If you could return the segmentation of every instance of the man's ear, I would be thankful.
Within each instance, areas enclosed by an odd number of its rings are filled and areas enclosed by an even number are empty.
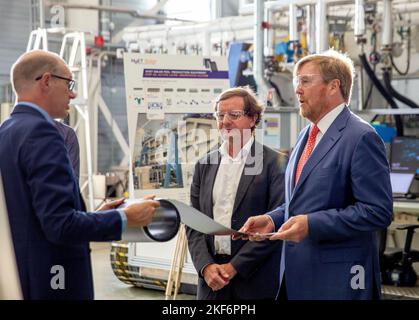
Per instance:
[[[333,80],[329,82],[329,86],[331,90],[331,93],[334,94],[337,92],[340,92],[340,80],[338,79],[333,79]]]
[[[50,89],[51,81],[52,78],[50,73],[44,73],[42,77],[39,81],[41,86],[42,91]]]
[[[253,114],[251,125],[251,127],[256,127],[256,121],[258,116],[256,113],[254,116]]]

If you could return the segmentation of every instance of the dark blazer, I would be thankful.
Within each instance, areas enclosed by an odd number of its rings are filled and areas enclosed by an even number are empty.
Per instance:
[[[286,173],[286,203],[270,213],[278,230],[285,218],[301,214],[308,214],[309,235],[300,243],[286,242],[285,249],[285,276],[288,299],[371,299],[380,295],[380,273],[376,231],[387,227],[392,221],[392,196],[388,165],[383,142],[372,127],[345,107],[326,132],[306,163],[294,189],[295,170],[300,156],[308,138],[309,126],[304,129],[298,138],[295,148],[290,158]]]
[[[73,128],[59,121],[55,121],[56,128],[60,133],[64,139],[64,143],[67,149],[71,164],[74,170],[77,180],[80,175],[80,167],[79,144],[78,139],[76,133]]]
[[[215,258],[214,237],[200,233],[187,227],[187,233],[189,248],[194,265],[199,275],[198,292],[198,299],[225,299],[229,297],[224,291],[233,290],[232,295],[239,299],[274,299],[278,289],[279,281],[278,274],[280,258],[280,243],[271,242],[267,240],[262,242],[254,242],[239,240],[231,242],[231,258],[230,262],[238,272],[231,282],[223,289],[215,292],[206,284],[200,272],[205,265],[216,262]],[[284,179],[287,157],[279,154],[271,149],[258,143],[254,142],[244,168],[237,191],[231,222],[231,227],[236,230],[240,229],[250,216],[259,215],[276,207],[284,202]],[[216,150],[208,154],[196,164],[191,190],[191,201],[193,206],[213,219],[213,202],[212,193],[215,180],[221,159],[220,152]]]
[[[0,127],[0,168],[4,182],[5,196],[22,290],[25,299],[93,299],[93,286],[90,257],[89,241],[108,241],[121,239],[121,217],[115,209],[98,213],[88,213],[80,211],[82,207],[79,190],[62,137],[54,125],[49,122],[35,109],[22,105],[17,105],[9,118]],[[57,265],[63,267],[65,276],[64,289],[52,289],[51,282],[55,283],[56,274],[52,268]]]

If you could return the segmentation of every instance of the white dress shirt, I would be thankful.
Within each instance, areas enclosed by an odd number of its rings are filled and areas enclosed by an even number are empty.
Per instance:
[[[215,180],[212,194],[213,200],[213,210],[214,220],[231,229],[231,221],[237,190],[247,158],[254,140],[252,136],[235,157],[233,159],[228,153],[227,146],[227,142],[223,142],[219,149],[221,156],[221,160]],[[214,240],[215,250],[217,254],[231,254],[231,236],[215,236]]]
[[[314,150],[328,129],[337,117],[343,110],[346,105],[344,102],[336,107],[328,113],[317,123],[317,127],[319,128],[319,131],[316,137],[315,145],[313,149]],[[311,124],[310,130],[314,125],[315,124]]]

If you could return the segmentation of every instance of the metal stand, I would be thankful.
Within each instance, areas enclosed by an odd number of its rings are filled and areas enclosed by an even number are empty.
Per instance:
[[[173,300],[176,300],[177,295],[180,288],[181,282],[182,271],[184,266],[187,250],[187,241],[185,229],[185,226],[182,224],[179,229],[178,236],[173,257],[172,260],[171,267],[168,278],[167,282],[165,295],[165,299],[168,300],[173,297]],[[172,296],[173,286],[174,284],[174,291]]]

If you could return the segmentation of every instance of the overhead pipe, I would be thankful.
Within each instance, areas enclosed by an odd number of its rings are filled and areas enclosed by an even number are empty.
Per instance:
[[[246,30],[251,30],[255,22],[247,17],[229,17],[217,20],[217,23],[201,23],[175,26],[159,25],[135,27],[129,27],[124,29],[124,33],[122,37],[125,42],[135,42],[143,40],[156,39],[165,39],[171,36],[174,37],[179,37],[190,36],[206,32],[210,34],[222,32],[231,32],[231,30],[237,31]]]
[[[316,4],[318,0],[281,0],[277,1],[266,1],[264,6],[275,12],[287,10],[290,3],[299,6],[312,5]],[[399,2],[393,4],[394,12],[404,14],[402,13],[406,13],[417,12],[419,9],[419,3],[411,2],[407,0],[403,3]],[[321,0],[329,7],[347,5],[353,5],[355,0]],[[254,11],[254,4],[247,4],[239,8],[239,15],[242,16],[251,15]],[[368,3],[378,3],[383,0],[369,0]],[[377,8],[378,13],[382,13],[381,7]],[[352,17],[349,14],[348,17]]]
[[[45,5],[50,7],[55,5],[59,5],[65,9],[75,9],[90,10],[110,12],[114,13],[129,14],[134,18],[145,19],[154,19],[160,21],[166,21],[189,22],[193,22],[195,21],[175,18],[172,18],[161,15],[147,14],[142,13],[138,10],[126,8],[122,8],[114,6],[93,5],[77,4],[71,4],[59,2],[51,1],[46,1]]]
[[[281,0],[277,1],[266,1],[264,6],[270,9],[276,11],[286,10],[291,3],[298,6],[310,5],[311,4],[316,4],[318,0]],[[239,15],[251,15],[254,11],[254,2],[246,5],[241,5],[239,8]],[[329,5],[335,5],[352,4],[354,0],[321,0]]]

